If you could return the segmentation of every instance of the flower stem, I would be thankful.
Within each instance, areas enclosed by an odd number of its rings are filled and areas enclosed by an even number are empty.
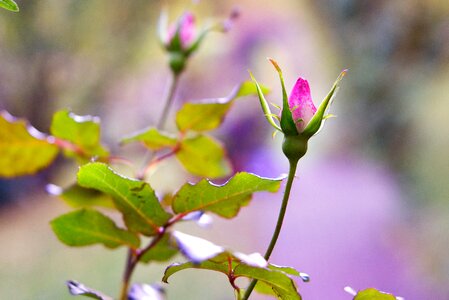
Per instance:
[[[282,226],[285,215],[293,181],[295,176],[297,165],[298,160],[290,160],[289,171],[287,182],[285,188],[284,194],[281,207],[279,213],[277,223],[269,245],[264,256],[264,258],[268,261],[273,251],[279,236]],[[253,279],[249,285],[242,299],[244,300],[248,300],[258,280]]]
[[[172,72],[172,75],[168,89],[166,93],[166,98],[163,110],[161,115],[157,124],[157,128],[162,130],[164,128],[166,120],[168,116],[169,111],[174,99],[175,92],[177,88],[179,79],[179,74],[176,74]]]

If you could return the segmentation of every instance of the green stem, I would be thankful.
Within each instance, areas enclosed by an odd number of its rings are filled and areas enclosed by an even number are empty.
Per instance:
[[[169,86],[167,91],[166,98],[163,110],[161,115],[157,124],[157,128],[162,130],[164,128],[166,120],[168,116],[169,111],[174,99],[175,92],[179,81],[179,74],[176,74],[172,72],[172,75]]]
[[[292,185],[294,180],[297,166],[297,161],[298,160],[294,161],[290,160],[289,172],[288,177],[280,210],[276,226],[270,243],[265,253],[264,258],[268,261],[273,251],[279,236],[282,226],[285,215],[290,194]],[[248,300],[258,280],[253,279],[247,289],[242,299],[244,300]]]

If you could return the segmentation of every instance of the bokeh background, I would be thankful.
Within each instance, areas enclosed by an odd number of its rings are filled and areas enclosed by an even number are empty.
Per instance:
[[[102,117],[103,139],[114,152],[138,157],[143,153],[140,147],[121,149],[117,142],[122,136],[155,123],[161,110],[164,91],[169,75],[165,55],[156,39],[156,25],[161,7],[167,6],[172,20],[186,10],[192,10],[203,25],[209,19],[225,19],[236,4],[242,14],[230,32],[211,34],[190,62],[186,73],[182,76],[175,106],[179,107],[183,102],[227,95],[236,84],[248,78],[247,69],[251,69],[260,82],[273,88],[269,100],[280,103],[280,92],[277,76],[265,57],[274,57],[283,68],[287,86],[291,87],[299,75],[309,80],[316,105],[320,102],[341,70],[350,68],[331,111],[339,117],[327,121],[325,129],[311,141],[308,155],[301,161],[283,231],[272,259],[273,263],[292,266],[311,275],[311,283],[297,283],[305,299],[351,299],[343,290],[346,285],[358,289],[373,287],[410,299],[449,299],[449,126],[449,2],[440,0],[373,1],[365,0],[294,0],[190,1],[43,0],[39,1],[17,1],[21,8],[20,14],[0,10],[0,108],[27,119],[39,130],[47,133],[53,111],[67,107],[79,115],[92,114]],[[45,194],[44,187],[50,182],[66,186],[75,179],[76,165],[61,158],[50,168],[35,176],[0,180],[0,299],[70,299],[63,281],[73,278],[112,295],[117,293],[125,257],[125,249],[110,251],[98,246],[76,249],[59,244],[47,222],[70,209],[60,200]],[[281,137],[273,138],[255,97],[236,102],[222,129],[213,132],[227,147],[235,168],[273,177],[287,172],[287,164],[280,151]],[[243,252],[264,252],[275,223],[281,195],[260,194],[233,222],[216,218],[210,229],[187,226],[184,230]],[[223,275],[193,270],[175,275],[167,289],[168,299],[233,299],[232,291]],[[160,191],[175,191],[187,177],[176,162],[167,162],[150,181]],[[138,269],[134,281],[152,283],[160,280],[165,265],[150,265]],[[169,123],[168,130],[174,129],[174,122]]]

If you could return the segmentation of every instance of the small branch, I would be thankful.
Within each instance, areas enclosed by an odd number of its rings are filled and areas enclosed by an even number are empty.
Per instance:
[[[290,194],[292,185],[294,180],[297,166],[297,161],[290,161],[290,165],[288,177],[280,210],[276,226],[270,243],[266,251],[264,258],[268,261],[273,251],[279,236],[282,226],[285,215]],[[254,288],[257,283],[257,280],[253,279],[247,289],[244,296],[243,295],[243,300],[248,300]]]

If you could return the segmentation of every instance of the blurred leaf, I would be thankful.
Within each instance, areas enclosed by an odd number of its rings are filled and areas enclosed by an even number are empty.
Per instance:
[[[128,300],[161,300],[165,299],[165,293],[164,289],[160,286],[156,284],[151,285],[145,284],[133,284],[128,294]]]
[[[223,121],[226,114],[231,106],[232,102],[226,102],[222,103],[216,102],[211,102],[209,103],[187,103],[183,105],[181,109],[177,112],[176,117],[176,123],[178,128],[182,133],[189,130],[200,131],[205,131],[214,129],[220,125]]]
[[[76,281],[70,280],[66,282],[66,283],[69,290],[70,294],[76,296],[80,295],[96,299],[105,300],[114,300],[111,297],[103,295],[102,293],[85,286],[85,285],[78,282]]]
[[[176,156],[186,170],[194,175],[211,178],[219,178],[228,175],[231,171],[231,165],[226,156],[222,145],[217,141],[211,137],[204,135],[199,135],[195,137],[186,139],[181,142],[179,151],[176,152]]]
[[[395,296],[391,294],[382,292],[377,290],[373,288],[369,288],[358,292],[356,296],[352,299],[357,300],[396,300]]]
[[[257,96],[258,92],[256,87],[252,81],[245,81],[236,88],[234,92],[235,94],[234,98],[249,96]],[[263,94],[267,94],[271,91],[270,90],[269,88],[263,85],[259,85],[261,90]]]
[[[150,128],[143,131],[127,137],[122,140],[122,144],[126,144],[131,142],[138,141],[142,142],[146,147],[152,150],[160,150],[164,148],[171,147],[175,147],[178,141],[176,137],[166,133],[158,131],[158,129],[154,128]]]
[[[143,255],[140,259],[141,262],[147,263],[153,261],[166,261],[170,259],[178,253],[178,250],[176,246],[172,244],[171,239],[171,233],[165,233],[161,240],[152,248]]]
[[[165,224],[169,219],[172,216],[164,210],[158,200],[153,189],[145,182],[122,177],[110,169],[106,164],[100,163],[90,163],[80,167],[78,174],[78,183],[83,187],[96,189],[107,194],[112,196],[116,207],[122,212],[126,225],[130,231],[137,232],[147,235],[153,235],[159,232],[159,227]]]
[[[136,249],[140,246],[140,241],[136,235],[123,229],[119,229],[112,220],[95,210],[82,209],[77,211],[71,212],[58,217],[51,221],[52,229],[60,240],[62,242],[70,246],[83,246],[101,243],[110,248],[115,248],[122,245],[128,246]]]
[[[189,213],[195,211],[209,211],[226,218],[231,218],[237,215],[241,207],[248,204],[254,192],[262,191],[275,192],[279,189],[280,185],[282,179],[273,179],[263,178],[253,174],[241,172],[237,174],[223,185],[216,185],[204,179],[194,185],[187,183],[177,192],[173,201],[172,208],[175,213]]]
[[[100,121],[98,117],[88,116],[78,116],[66,110],[57,111],[53,116],[50,132],[56,137],[70,142],[74,144],[74,149],[65,148],[64,154],[70,157],[76,157],[84,162],[88,161],[92,157],[97,157],[104,158],[109,155],[108,151],[100,144]]]
[[[8,114],[5,110],[0,113],[0,176],[5,177],[10,177],[33,174],[51,164],[55,158],[58,152],[58,147],[48,141],[46,136],[27,124],[25,120],[21,119],[17,119]]]
[[[201,132],[211,130],[217,128],[223,121],[233,102],[237,98],[252,95],[257,95],[257,91],[253,83],[249,82],[244,82],[236,87],[230,95],[224,98],[210,99],[197,103],[187,103],[177,112],[176,119],[177,128],[182,132],[190,130]],[[268,89],[264,87],[264,91],[268,93]]]
[[[99,206],[104,207],[111,208],[115,207],[111,196],[97,190],[89,188],[82,187],[78,184],[74,184],[69,187],[63,190],[58,196],[71,206],[77,208],[85,208],[95,206]]]
[[[2,7],[6,9],[11,11],[18,12],[19,10],[19,8],[17,4],[12,0],[0,0],[0,7]]]
[[[245,265],[247,264],[238,264],[234,269],[234,276],[242,276],[250,278],[255,279],[262,282],[271,287],[274,293],[279,299],[288,300],[300,300],[301,297],[297,290],[295,282],[286,274],[282,272],[265,268],[261,268]]]

